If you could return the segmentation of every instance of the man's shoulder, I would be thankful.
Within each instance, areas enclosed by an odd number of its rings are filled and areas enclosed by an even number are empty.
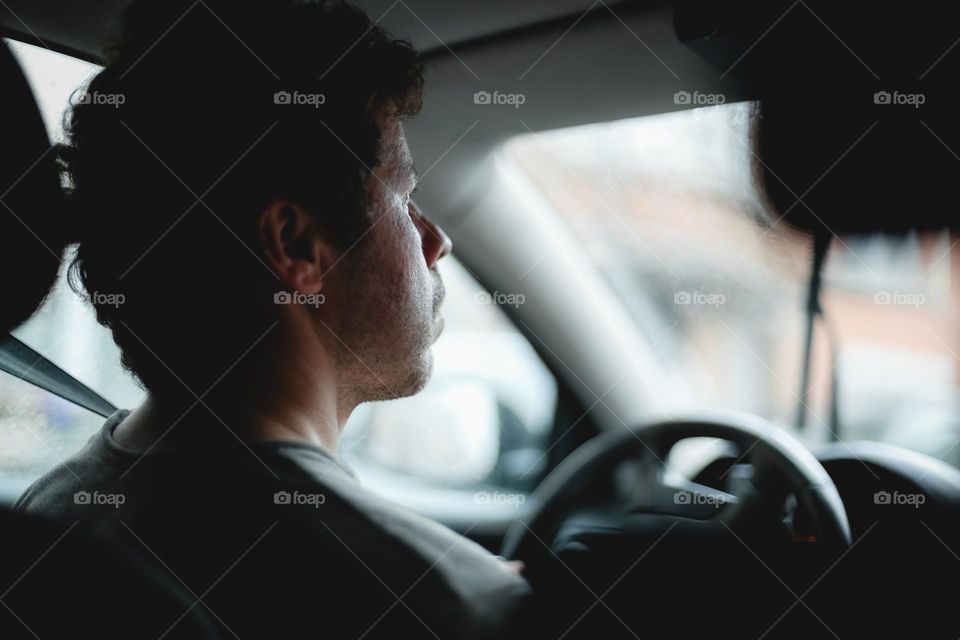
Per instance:
[[[87,487],[97,486],[103,482],[103,477],[110,474],[110,468],[104,464],[97,452],[95,440],[98,437],[96,433],[83,448],[36,479],[18,499],[13,507],[18,510],[36,512],[46,516],[59,518],[66,516],[72,510],[71,505],[83,504],[85,500],[83,490]]]

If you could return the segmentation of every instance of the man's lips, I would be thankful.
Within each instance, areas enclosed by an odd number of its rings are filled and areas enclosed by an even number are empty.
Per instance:
[[[444,301],[446,292],[442,279],[438,271],[432,269],[433,280],[434,278],[433,299],[433,310],[435,315],[438,315]]]
[[[433,301],[434,323],[434,342],[439,338],[445,326],[445,319],[441,310],[445,297],[446,291],[441,277],[438,271],[433,268],[432,272],[434,279],[434,297]]]

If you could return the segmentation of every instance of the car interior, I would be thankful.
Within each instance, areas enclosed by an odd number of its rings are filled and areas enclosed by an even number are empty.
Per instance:
[[[548,637],[686,638],[704,636],[763,638],[958,637],[960,629],[948,585],[960,569],[960,252],[955,235],[960,138],[951,81],[960,66],[960,26],[944,6],[822,2],[533,0],[474,3],[425,0],[356,0],[374,21],[417,46],[427,70],[423,113],[403,125],[419,170],[418,202],[454,240],[454,255],[441,269],[447,284],[447,333],[436,343],[435,377],[418,396],[359,407],[344,433],[341,453],[368,487],[463,534],[501,557],[522,560],[537,601],[526,634]],[[0,0],[2,119],[0,123],[0,274],[4,287],[0,350],[0,620],[1,637],[45,638],[98,632],[103,637],[217,637],[196,597],[128,540],[99,539],[11,510],[30,483],[81,446],[113,411],[135,405],[144,393],[120,366],[116,346],[57,268],[70,243],[62,232],[61,186],[52,154],[71,97],[94,73],[126,0]]]

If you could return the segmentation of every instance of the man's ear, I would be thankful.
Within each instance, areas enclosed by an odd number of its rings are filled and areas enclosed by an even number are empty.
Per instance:
[[[285,287],[307,294],[319,293],[323,287],[323,278],[329,261],[328,248],[318,230],[313,215],[301,205],[293,201],[279,199],[271,202],[261,211],[258,223],[260,240],[262,244],[266,263]]]

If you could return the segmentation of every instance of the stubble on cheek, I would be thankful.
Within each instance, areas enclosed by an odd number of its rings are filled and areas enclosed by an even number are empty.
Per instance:
[[[403,243],[409,230],[397,227],[397,221],[381,220],[382,228],[370,232],[362,249],[358,247],[349,259],[350,285],[342,317],[343,344],[337,344],[337,359],[344,381],[364,400],[381,400],[407,396],[422,388],[432,372],[432,356],[430,348],[434,340],[434,309],[437,302],[434,276],[430,274]]]

